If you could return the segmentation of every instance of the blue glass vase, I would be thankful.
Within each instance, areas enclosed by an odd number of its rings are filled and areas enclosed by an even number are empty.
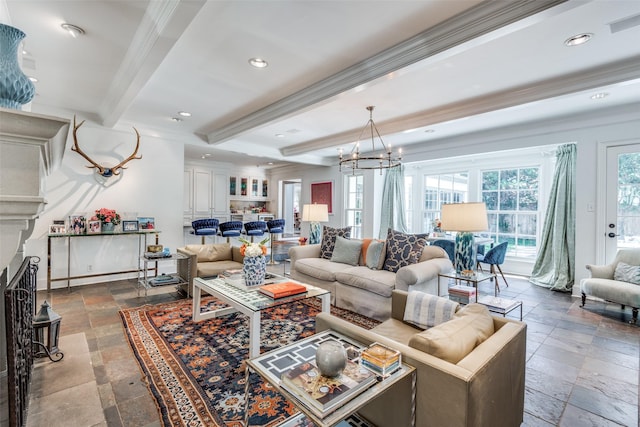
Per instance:
[[[265,279],[266,271],[266,256],[259,256],[255,257],[244,257],[243,269],[245,284],[247,286],[255,286],[263,284]]]
[[[0,24],[0,107],[15,109],[21,109],[22,105],[31,101],[35,94],[35,88],[33,84],[20,68],[18,61],[17,50],[21,40],[26,36],[21,30],[5,24]]]

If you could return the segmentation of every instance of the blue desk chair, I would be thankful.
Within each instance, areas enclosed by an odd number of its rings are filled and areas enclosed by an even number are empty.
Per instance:
[[[201,243],[205,245],[205,236],[211,235],[214,236],[218,233],[219,220],[214,218],[207,219],[201,219],[192,221],[192,229],[191,234],[201,236]]]
[[[254,242],[254,237],[257,236],[262,237],[267,230],[267,223],[264,221],[252,221],[244,223],[245,233],[251,238],[251,242]]]
[[[271,250],[270,259],[270,264],[278,264],[278,262],[274,261],[273,254],[273,250],[274,234],[280,234],[284,232],[285,223],[285,219],[274,219],[266,222],[268,230],[271,236],[270,243],[270,252]]]
[[[506,286],[508,287],[508,284],[500,266],[504,261],[508,245],[508,242],[503,242],[495,246],[490,249],[484,254],[477,254],[477,268],[482,271],[482,263],[490,265],[490,273],[496,274],[496,266],[504,281]],[[497,274],[496,276],[495,285],[497,291],[499,292],[500,290],[497,278]]]
[[[451,240],[441,239],[442,240],[437,240],[432,242],[432,245],[440,247],[444,249],[449,257],[452,263],[455,265],[455,242]]]
[[[241,221],[228,221],[220,224],[219,227],[220,234],[222,237],[226,237],[227,243],[230,243],[230,237],[238,237],[241,235],[242,227],[243,225]]]

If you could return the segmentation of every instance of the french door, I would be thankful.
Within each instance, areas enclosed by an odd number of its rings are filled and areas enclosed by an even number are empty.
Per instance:
[[[605,250],[606,262],[612,261],[618,249],[640,247],[640,144],[632,144],[628,145],[612,146],[607,148],[606,161],[606,196],[605,219]]]

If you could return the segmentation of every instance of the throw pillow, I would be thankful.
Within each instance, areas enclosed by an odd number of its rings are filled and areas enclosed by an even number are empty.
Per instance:
[[[486,307],[480,304],[473,303],[458,311],[454,318],[415,335],[410,339],[409,346],[454,364],[456,364],[465,357],[478,345],[494,333],[493,319]]]
[[[458,303],[445,298],[416,291],[409,291],[407,298],[403,320],[422,329],[426,329],[447,321],[453,318],[455,313],[459,307]]]
[[[362,239],[361,258],[362,258],[361,265],[366,265],[366,256],[368,248],[370,244],[370,243],[375,240],[370,238],[364,238],[366,239]]]
[[[396,273],[401,268],[405,266],[417,263],[422,253],[423,248],[426,244],[426,240],[422,237],[418,235],[406,234],[389,228],[386,241],[386,256],[383,269]]]
[[[325,226],[323,227],[322,236],[320,254],[320,258],[322,258],[330,260],[335,246],[336,237],[338,236],[346,238],[350,238],[351,225],[347,227],[341,228],[336,228]]]
[[[367,249],[366,262],[366,266],[371,269],[377,270],[381,270],[384,266],[386,251],[386,241],[372,241]]]
[[[362,241],[358,240],[351,240],[338,236],[337,235],[334,249],[330,261],[352,265],[357,265],[361,254]]]
[[[640,266],[634,266],[627,264],[623,262],[618,262],[614,274],[614,280],[622,281],[630,283],[639,284],[640,286]]]

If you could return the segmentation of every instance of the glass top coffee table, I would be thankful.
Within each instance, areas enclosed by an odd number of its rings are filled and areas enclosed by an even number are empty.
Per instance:
[[[273,299],[259,292],[256,287],[252,288],[244,288],[233,285],[220,278],[207,279],[195,278],[193,284],[193,291],[192,320],[196,322],[237,312],[241,312],[249,317],[249,357],[253,358],[260,354],[260,318],[262,310],[294,301],[308,298],[317,297],[321,299],[323,312],[330,312],[330,292],[324,289],[300,283],[308,289],[305,293],[283,298]],[[202,290],[231,306],[202,312],[201,306]],[[275,281],[291,281],[293,280],[275,275]]]
[[[486,280],[496,279],[496,275],[492,273],[488,273],[476,271],[469,275],[458,273],[454,270],[443,273],[438,273],[438,295],[440,295],[440,278],[455,279],[457,283],[457,281],[465,281],[469,284],[472,284],[476,289],[476,302],[478,302],[478,294],[477,290],[478,286],[478,283],[482,282]],[[497,282],[494,289],[495,295],[496,297],[498,292]]]
[[[315,358],[315,353],[320,343],[329,340],[334,340],[343,344],[346,349],[354,351],[355,357],[350,359],[357,364],[359,360],[359,353],[368,346],[332,330],[327,330],[263,354],[258,357],[246,360],[245,399],[245,425],[248,425],[248,404],[251,398],[246,395],[249,391],[250,377],[251,373],[257,373],[268,382],[318,427],[328,427],[337,425],[354,414],[371,401],[406,377],[411,375],[412,385],[412,410],[415,411],[415,368],[402,362],[397,370],[384,377],[378,377],[376,381],[362,392],[344,400],[338,407],[325,415],[321,416],[300,398],[290,392],[287,388],[282,386],[281,379],[284,374],[293,368],[307,362],[313,362]],[[292,421],[286,421],[285,425],[299,425]],[[416,419],[412,416],[412,426]]]

